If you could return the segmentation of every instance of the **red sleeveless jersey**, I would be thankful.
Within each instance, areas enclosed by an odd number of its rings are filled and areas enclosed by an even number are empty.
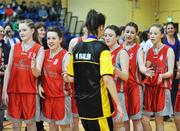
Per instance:
[[[123,49],[123,47],[121,44],[119,47],[112,52],[111,53],[112,64],[117,67],[117,64],[119,69],[121,68],[120,65],[120,64],[117,59],[118,54],[121,49]],[[125,86],[125,82],[118,77],[117,77],[114,75],[113,77],[115,81],[117,92],[124,91]]]
[[[137,54],[140,47],[139,44],[136,44],[135,46],[128,50],[128,54],[130,59],[129,64],[129,75],[128,82],[135,82],[139,84],[142,84],[141,77],[141,75],[138,69],[137,58]]]
[[[20,43],[17,44],[15,44],[14,48],[14,52],[12,65],[10,73],[10,77],[7,90],[8,93],[35,93],[37,92],[36,83],[36,77],[33,76],[31,68],[31,61],[34,56],[35,58],[41,46],[40,44],[35,44],[26,52],[25,53],[22,49],[22,44]]]
[[[43,73],[42,77],[43,83],[43,87],[45,96],[54,97],[60,97],[64,96],[64,83],[65,85],[62,75],[62,61],[64,57],[67,52],[67,51],[63,49],[57,54],[52,58],[50,58],[50,49],[49,49],[45,51],[45,57],[43,65]]]
[[[154,68],[153,69],[155,72],[155,76],[152,78],[146,77],[145,81],[144,79],[144,84],[148,85],[152,85],[156,86],[157,84],[159,74],[162,74],[168,71],[167,58],[167,52],[169,48],[168,46],[164,45],[163,46],[158,53],[155,53],[154,48],[150,48],[147,54],[147,58],[146,61],[151,64],[149,65]],[[173,78],[166,78],[168,79],[163,79],[161,83],[158,86],[160,87],[167,88],[171,89],[172,79]]]

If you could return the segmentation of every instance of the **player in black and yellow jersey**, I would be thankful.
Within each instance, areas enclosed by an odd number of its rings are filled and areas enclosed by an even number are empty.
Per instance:
[[[94,10],[90,10],[87,16],[85,24],[88,30],[88,38],[79,43],[74,47],[72,56],[69,64],[68,71],[68,75],[64,74],[64,79],[69,82],[70,78],[69,75],[74,77],[74,81],[75,95],[79,115],[83,126],[86,131],[113,131],[113,126],[112,117],[111,117],[114,111],[111,96],[118,106],[118,110],[122,116],[122,111],[116,90],[116,88],[112,77],[113,71],[113,67],[112,65],[110,52],[108,46],[103,42],[97,39],[102,36],[104,32],[105,16],[101,13],[99,13]],[[121,117],[118,121],[121,122]]]

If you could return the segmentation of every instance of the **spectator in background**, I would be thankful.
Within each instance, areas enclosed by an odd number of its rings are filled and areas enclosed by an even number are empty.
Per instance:
[[[0,2],[0,21],[4,22],[5,16],[4,3]]]
[[[40,1],[36,1],[35,6],[35,8],[39,9],[41,4]]]
[[[166,35],[167,31],[166,33],[166,24],[164,24],[163,27],[164,31],[164,35]]]
[[[4,22],[5,24],[11,22],[12,21],[12,17],[14,13],[13,9],[11,8],[10,4],[7,4],[4,10],[5,10],[5,18]]]
[[[54,7],[50,7],[49,13],[49,17],[48,17],[50,21],[56,21],[58,17],[57,13]]]
[[[140,45],[143,50],[144,54],[146,54],[149,48],[150,48],[154,45],[153,44],[149,38],[148,34],[149,32],[149,30],[145,30],[145,32],[144,30],[140,36],[139,35],[140,39],[140,43],[141,41]]]
[[[166,25],[166,35],[164,40],[164,44],[165,44],[171,47],[173,50],[175,54],[175,58],[174,69],[173,78],[172,87],[171,96],[173,107],[174,107],[176,96],[178,90],[177,86],[178,88],[179,79],[176,78],[177,72],[177,62],[179,61],[179,57],[180,41],[178,39],[174,23],[172,22],[168,22]]]
[[[10,3],[9,5],[8,3],[5,9],[6,18],[7,17],[11,17],[12,16],[14,11],[13,12],[13,8],[12,10]]]
[[[35,20],[36,9],[34,3],[34,1],[30,1],[29,4],[28,10],[29,18],[33,20]]]
[[[18,26],[18,21],[16,20],[17,21],[12,21],[11,25],[12,23],[12,27],[14,34],[13,36],[18,38],[19,40],[20,38],[19,39]]]
[[[41,44],[44,48],[44,49],[48,49],[46,37],[46,27],[44,23],[45,22],[38,22],[36,23],[35,24],[35,28],[34,39],[37,43]]]
[[[6,44],[10,47],[11,47],[15,44],[20,42],[20,40],[18,38],[14,37],[14,30],[13,32],[11,24],[8,23],[4,26],[5,30],[5,34],[4,39]]]
[[[20,6],[21,5],[18,5],[15,15],[16,19],[22,20],[23,19],[24,19],[23,11]]]
[[[35,23],[35,30],[33,38],[36,43],[38,43],[44,47],[44,49],[48,49],[47,42],[46,37],[45,39],[46,35],[46,27],[44,23],[45,22],[39,22]],[[44,123],[41,119],[41,116],[42,115],[38,114],[40,115],[40,117],[37,117],[36,123],[37,131],[42,131],[46,130],[44,128],[43,122]],[[37,101],[39,105],[40,109],[39,107],[39,111],[38,113],[40,113],[42,109],[41,105],[40,104],[42,99],[38,98],[38,101]],[[40,80],[38,83],[38,88],[40,85]]]
[[[138,35],[140,40],[140,45],[143,41],[147,41],[148,39],[148,30],[144,30],[143,32],[139,31]]]
[[[20,6],[23,12],[26,13],[28,12],[28,8],[27,7],[26,2],[27,1],[23,0],[22,1]]]
[[[124,36],[125,26],[121,26],[119,27],[120,33],[120,34],[118,42],[120,44],[124,44],[122,43],[126,40],[124,40]]]
[[[36,14],[35,14],[38,19],[39,19],[39,17],[38,13],[40,9],[41,3],[38,1],[36,1],[34,5],[36,10]]]
[[[33,11],[37,10],[35,8],[34,1],[30,1],[29,3],[28,12],[31,13],[31,12],[34,13],[36,13]]]
[[[52,6],[48,1],[46,4],[46,9],[49,15],[50,8],[52,7]]]
[[[43,3],[40,7],[40,8],[38,12],[39,18],[43,21],[47,20],[48,16],[48,13],[44,4]]]
[[[12,0],[11,6],[14,11],[16,11],[18,7],[18,2],[16,0]]]
[[[59,13],[61,12],[62,4],[61,0],[56,1],[58,0],[54,0],[53,2],[53,6],[58,14]]]
[[[4,36],[4,29],[1,25],[0,28],[0,131],[2,131],[3,127],[4,113],[5,108],[4,103],[3,105],[1,98],[2,100],[2,96],[3,84],[4,74],[5,68],[8,62],[8,58],[10,50],[10,49],[5,43],[3,38]]]

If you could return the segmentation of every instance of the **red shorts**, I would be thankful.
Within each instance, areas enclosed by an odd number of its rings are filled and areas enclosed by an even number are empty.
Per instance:
[[[8,106],[8,114],[13,118],[18,119],[22,119],[26,120],[33,119],[35,117],[36,107],[36,94],[21,94],[9,93],[8,95],[9,99]]]
[[[180,112],[180,90],[179,88],[177,95],[176,96],[176,100],[174,110],[176,112]]]
[[[155,86],[146,86],[144,90],[144,110],[148,112],[159,112],[163,110],[165,106],[165,96],[166,96],[165,92],[165,88],[163,88]]]
[[[44,116],[49,119],[54,120],[62,120],[64,118],[65,114],[65,97],[46,97],[46,98],[42,100],[42,111]]]
[[[131,82],[128,82],[127,85],[125,93],[124,91],[125,95],[125,98],[126,108],[128,115],[133,116],[138,114],[141,110],[141,99],[140,101],[141,96],[139,88],[141,88],[138,84],[134,82],[135,83]]]
[[[75,98],[74,96],[71,97],[71,101],[72,113],[74,114],[78,114],[78,112]]]

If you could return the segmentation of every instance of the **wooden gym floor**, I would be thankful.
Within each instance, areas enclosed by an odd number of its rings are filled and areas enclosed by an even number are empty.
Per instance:
[[[173,121],[171,122],[166,122],[164,123],[165,127],[164,129],[166,129],[163,131],[176,131],[176,128],[174,122]],[[5,122],[4,123],[4,127],[3,131],[12,131],[11,124],[11,123],[7,121]],[[153,131],[155,131],[155,122],[153,121],[151,121],[151,126],[152,124]],[[49,131],[48,124],[46,123],[44,123],[46,131]],[[80,128],[80,131],[84,131],[84,130],[81,124],[79,124]],[[20,131],[25,131],[25,126],[23,123],[22,128],[22,130]],[[132,128],[131,129],[132,131]]]

